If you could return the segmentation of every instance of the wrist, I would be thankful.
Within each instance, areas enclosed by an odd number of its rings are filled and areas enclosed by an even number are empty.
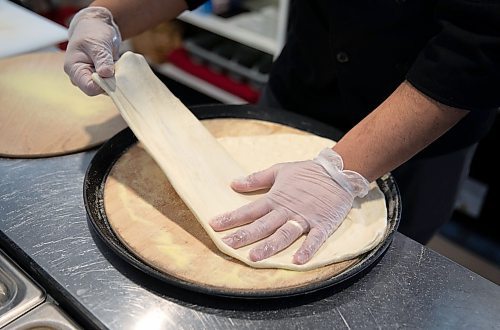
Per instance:
[[[363,197],[369,192],[369,181],[357,172],[349,170],[344,170],[343,160],[341,156],[330,148],[324,148],[313,161],[323,167],[330,177],[354,197]]]

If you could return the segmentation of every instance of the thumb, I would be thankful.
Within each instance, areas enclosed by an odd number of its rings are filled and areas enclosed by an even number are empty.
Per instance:
[[[91,76],[93,72],[89,64],[77,63],[72,65],[69,71],[70,78],[72,83],[77,86],[86,94],[90,96],[94,96],[103,93],[103,90],[92,80]]]
[[[232,181],[231,186],[235,191],[240,192],[250,192],[262,189],[270,188],[274,183],[276,175],[279,169],[279,165],[275,165],[267,169],[257,172],[256,172],[244,177],[236,179]]]
[[[100,50],[95,54],[94,63],[96,72],[103,78],[108,78],[114,76],[114,63],[113,56],[110,50],[106,48]]]

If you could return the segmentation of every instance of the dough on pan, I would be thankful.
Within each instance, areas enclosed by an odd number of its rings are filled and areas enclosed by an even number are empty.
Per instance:
[[[375,183],[372,183],[370,192],[362,199],[356,198],[352,209],[341,225],[325,243],[311,260],[304,265],[296,265],[291,262],[293,254],[300,246],[306,237],[304,235],[284,251],[268,259],[252,263],[259,267],[275,267],[299,270],[313,269],[318,267],[353,258],[375,247],[384,237],[387,226],[387,211],[384,196],[382,192]],[[333,146],[335,142],[331,140],[313,135],[283,134],[276,134],[267,136],[229,137],[219,138],[218,140],[234,159],[249,173],[264,169],[277,163],[309,159],[315,157],[323,148]],[[249,250],[260,242],[234,250],[241,258],[248,258]],[[234,230],[227,231],[222,234],[216,233],[219,238]]]
[[[324,147],[333,145],[333,141],[317,137],[294,135],[282,136],[274,143],[266,137],[260,139],[244,140],[236,142],[229,140],[218,142],[187,108],[178,100],[154,74],[142,56],[127,51],[116,64],[115,77],[103,79],[94,73],[93,78],[112,98],[123,117],[131,129],[166,175],[172,185],[214,242],[221,251],[251,266],[259,268],[281,268],[295,270],[309,270],[339,261],[349,259],[367,251],[375,246],[383,238],[387,222],[386,209],[383,195],[376,185],[362,201],[356,201],[354,206],[348,217],[344,222],[310,261],[303,265],[292,264],[292,256],[304,238],[298,240],[288,248],[274,256],[258,262],[251,261],[248,257],[248,251],[257,243],[238,249],[232,249],[220,240],[229,232],[215,232],[208,223],[215,216],[242,206],[259,197],[239,194],[233,191],[228,184],[233,179],[282,161],[310,159]],[[284,157],[287,149],[295,153]],[[227,151],[221,145],[231,150]],[[305,153],[296,153],[301,150]]]

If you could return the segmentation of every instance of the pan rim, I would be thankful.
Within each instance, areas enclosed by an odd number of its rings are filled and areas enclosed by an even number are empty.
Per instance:
[[[306,294],[333,287],[340,287],[348,285],[371,270],[383,256],[389,247],[399,224],[401,212],[401,206],[399,190],[393,176],[389,173],[378,179],[377,183],[384,194],[388,211],[389,228],[385,238],[376,247],[362,255],[361,260],[335,276],[322,281],[309,283],[299,287],[257,291],[233,290],[190,282],[160,271],[143,261],[125,246],[116,235],[110,225],[104,209],[104,185],[111,170],[118,159],[131,147],[137,143],[137,139],[128,126],[112,137],[99,148],[90,163],[85,174],[83,188],[84,203],[88,219],[101,240],[117,255],[131,265],[144,273],[168,284],[184,289],[205,294],[229,298],[262,299],[290,297]],[[338,130],[315,120],[279,109],[268,109],[264,110],[260,107],[245,105],[232,106],[228,105],[206,105],[189,108],[200,119],[217,119],[226,118],[263,120],[304,130],[328,138],[338,140],[341,134]]]

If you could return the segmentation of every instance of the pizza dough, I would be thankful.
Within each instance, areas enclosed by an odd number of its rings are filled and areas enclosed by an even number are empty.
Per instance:
[[[307,271],[293,271],[275,268],[254,268],[220,251],[207,233],[173,188],[158,165],[145,150],[141,143],[136,143],[126,150],[113,165],[105,181],[103,198],[105,214],[110,227],[126,248],[145,264],[178,282],[184,282],[221,293],[251,295],[262,293],[274,295],[292,293],[298,289],[320,287],[359,264],[366,254],[352,259]],[[260,120],[223,118],[205,120],[201,121],[215,137],[222,137],[248,135],[266,135],[280,133],[310,134],[287,126]]]
[[[0,156],[15,157],[45,157],[71,153],[87,149],[100,144],[114,135],[127,126],[111,100],[104,95],[89,97],[72,85],[69,78],[63,71],[64,57],[64,52],[41,52],[16,56],[0,60]]]
[[[273,145],[268,151],[262,152],[271,143],[264,139],[256,142],[249,140],[237,141],[221,141],[233,154],[228,153],[196,118],[165,86],[154,74],[142,56],[127,51],[117,63],[115,77],[102,79],[95,74],[94,79],[112,98],[124,118],[132,130],[161,168],[179,195],[193,213],[218,248],[225,253],[253,267],[262,268],[282,268],[294,270],[308,270],[351,258],[372,248],[383,238],[387,224],[387,214],[383,195],[376,185],[360,203],[356,202],[349,216],[318,252],[311,261],[303,265],[292,264],[292,256],[304,237],[283,251],[265,260],[254,262],[248,258],[248,251],[254,244],[238,249],[232,249],[220,240],[230,232],[215,232],[208,223],[215,216],[244,205],[259,196],[238,194],[229,187],[231,180],[249,173],[243,166],[250,168],[258,160],[259,169],[265,161],[269,161],[268,166],[283,160],[271,156],[283,157],[282,150],[300,151],[300,153],[288,156],[288,160],[301,160],[311,158],[323,148],[332,145],[333,141],[313,136],[304,139],[299,135],[289,135],[276,138],[277,147]],[[337,245],[336,250],[330,247],[342,237],[346,236],[341,247]],[[253,147],[259,150],[246,149]],[[294,147],[279,147],[286,145]]]
[[[291,264],[292,256],[305,240],[305,235],[300,238],[284,251],[270,258],[254,263],[261,267],[275,267],[298,270],[304,270],[316,268],[336,262],[350,259],[372,249],[383,239],[387,226],[387,211],[383,194],[376,184],[372,182],[370,192],[362,199],[356,198],[350,212],[341,225],[324,244],[310,261],[304,265]],[[323,148],[333,146],[335,142],[331,140],[313,135],[280,134],[265,136],[231,137],[217,139],[236,161],[249,173],[267,168],[277,163],[294,161],[314,158]],[[251,248],[255,247],[259,242],[235,250],[240,260],[247,257]],[[226,231],[222,234],[216,233],[217,236],[222,237],[235,229]]]

